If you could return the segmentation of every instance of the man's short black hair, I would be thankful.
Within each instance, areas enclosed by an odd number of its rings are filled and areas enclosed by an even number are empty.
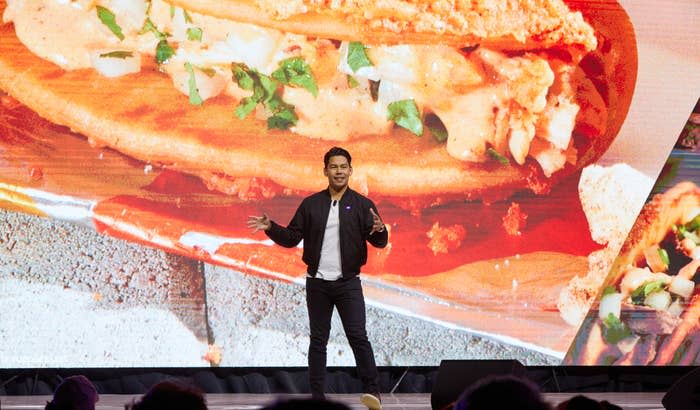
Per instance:
[[[346,158],[348,162],[348,165],[352,166],[351,165],[351,157],[350,153],[346,150],[340,147],[332,147],[324,156],[324,167],[327,167],[329,162],[330,158],[334,156],[342,156]]]

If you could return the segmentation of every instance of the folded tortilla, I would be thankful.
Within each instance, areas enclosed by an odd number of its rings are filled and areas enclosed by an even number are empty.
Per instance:
[[[637,60],[634,33],[627,14],[615,3],[602,8],[578,4],[584,9],[572,12],[562,1],[548,0],[530,8],[514,7],[511,1],[490,9],[474,9],[462,4],[444,8],[441,2],[410,3],[401,1],[381,3],[363,1],[321,5],[303,2],[174,1],[172,5],[184,7],[192,16],[196,13],[293,33],[335,40],[350,40],[376,44],[433,44],[425,47],[468,47],[460,51],[467,57],[480,52],[476,65],[495,58],[485,72],[491,76],[502,58],[535,61],[573,61],[572,66],[585,80],[566,83],[558,80],[563,74],[557,71],[552,84],[541,89],[538,98],[549,98],[548,104],[556,106],[555,88],[572,87],[578,111],[571,138],[558,153],[559,165],[547,171],[542,160],[523,154],[517,161],[509,150],[516,133],[513,129],[498,130],[498,140],[476,145],[478,160],[464,160],[426,132],[420,138],[390,122],[384,133],[352,135],[336,141],[306,136],[304,129],[270,130],[261,119],[252,114],[241,120],[233,112],[241,102],[241,92],[220,94],[193,106],[162,72],[167,70],[167,63],[157,67],[148,57],[138,73],[107,79],[90,68],[66,70],[34,54],[50,53],[51,43],[41,44],[35,37],[26,48],[19,39],[37,31],[7,24],[0,29],[0,88],[47,119],[86,136],[93,144],[108,146],[140,160],[199,175],[214,189],[231,192],[237,184],[254,180],[269,195],[316,191],[323,183],[320,159],[331,145],[342,145],[355,157],[354,185],[365,193],[387,197],[427,198],[426,204],[452,199],[499,199],[522,189],[544,194],[555,182],[597,159],[613,141],[627,113],[636,78]],[[459,113],[453,110],[444,116],[450,138],[459,138],[461,132],[470,132],[470,122],[460,123]],[[485,122],[489,127],[501,111],[500,123],[513,123],[533,114],[518,105],[518,118],[499,105]],[[314,126],[308,110],[299,112],[300,121]],[[545,156],[553,143],[535,138]],[[355,123],[363,121],[349,110],[342,114]],[[284,96],[301,93],[298,88],[285,87]],[[485,91],[480,86],[465,93],[466,97]],[[439,108],[424,106],[424,113],[439,112]],[[504,104],[516,107],[517,95]],[[467,113],[471,96],[464,98]],[[499,72],[501,82],[509,73]],[[457,104],[446,100],[434,104]],[[311,67],[328,67],[325,62]]]

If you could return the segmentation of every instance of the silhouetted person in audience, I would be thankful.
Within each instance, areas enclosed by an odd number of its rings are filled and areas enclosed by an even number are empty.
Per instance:
[[[206,400],[201,390],[192,386],[173,381],[163,381],[152,386],[138,401],[125,405],[125,409],[130,410],[207,410]]]
[[[556,406],[556,410],[622,410],[621,407],[605,401],[598,402],[598,401],[583,395],[577,395],[561,403]]]
[[[84,376],[80,375],[66,377],[55,390],[52,400],[45,405],[45,410],[95,410],[95,404],[99,399],[98,393],[94,385]]]
[[[342,403],[325,399],[315,399],[311,398],[309,399],[293,399],[276,401],[262,408],[261,410],[339,410],[351,410],[350,407]]]
[[[551,410],[551,406],[545,401],[536,385],[530,381],[512,376],[493,376],[479,381],[468,387],[452,407],[455,410],[492,410],[496,409],[539,410]]]

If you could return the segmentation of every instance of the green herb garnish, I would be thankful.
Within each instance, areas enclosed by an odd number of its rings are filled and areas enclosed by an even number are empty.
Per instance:
[[[348,51],[347,62],[349,67],[355,72],[360,68],[373,65],[368,56],[366,52],[366,47],[362,43],[358,42],[350,42],[348,46]]]
[[[167,40],[160,40],[157,45],[156,50],[156,60],[158,64],[162,64],[167,61],[175,54],[175,50],[168,44]]]
[[[318,94],[318,90],[316,82],[309,66],[302,57],[292,57],[279,62],[279,68],[270,75],[281,83],[287,85],[294,85],[307,89],[315,98]]]
[[[202,39],[202,29],[197,27],[192,27],[187,29],[187,32],[186,30],[188,40],[193,41],[201,41]]]
[[[183,13],[184,19],[186,23],[192,23],[192,20],[187,10],[183,9]]]
[[[111,32],[117,36],[120,40],[124,40],[125,36],[123,35],[121,27],[116,23],[116,18],[114,14],[108,9],[104,7],[98,5],[96,6],[97,12],[98,17],[103,24],[109,28]]]
[[[267,119],[268,129],[276,129],[285,130],[294,125],[299,120],[294,111],[294,106],[289,105],[276,113]]]
[[[168,33],[160,32],[149,18],[147,18],[139,34],[144,34],[148,32],[152,32],[159,41],[156,47],[156,60],[159,65],[167,61],[171,57],[175,54],[175,51],[171,45],[167,41]]]
[[[299,120],[294,111],[294,106],[283,101],[280,95],[277,91],[280,85],[275,79],[261,73],[254,69],[250,68],[245,63],[232,63],[231,67],[234,80],[241,89],[253,91],[252,95],[242,99],[235,111],[236,116],[242,119],[252,112],[258,104],[262,104],[272,114],[267,121],[269,129],[286,129],[295,124]]]
[[[602,332],[603,336],[607,342],[612,344],[616,344],[623,339],[631,335],[631,332],[627,326],[611,313],[603,320],[604,327],[602,328]]]
[[[149,18],[148,17],[145,21],[143,26],[139,34],[144,34],[148,32],[152,32],[156,38],[160,40],[165,40],[169,34],[160,32]]]
[[[491,147],[489,147],[486,151],[489,156],[503,165],[509,165],[510,163],[509,159]]]
[[[679,239],[685,239],[683,238],[691,239],[696,244],[700,244],[700,237],[693,231],[687,229],[685,225],[681,225],[677,227],[677,232],[679,235]]]
[[[398,125],[408,130],[417,136],[421,136],[423,132],[423,125],[417,105],[413,99],[407,99],[390,103],[387,108],[388,108],[387,119],[393,121]]]
[[[636,305],[643,305],[646,298],[649,294],[660,291],[664,290],[666,283],[663,279],[654,281],[641,285],[632,292],[631,297],[632,303]]]
[[[195,105],[202,105],[203,101],[199,93],[198,89],[196,85],[196,80],[194,71],[192,66],[188,61],[184,64],[186,69],[189,74],[188,87],[189,85],[189,100],[190,104]]]
[[[125,59],[129,57],[133,57],[133,52],[129,51],[111,51],[113,52],[104,53],[99,55],[100,58],[116,58]]]
[[[684,225],[688,231],[694,232],[700,228],[700,214],[697,214],[691,221]]]

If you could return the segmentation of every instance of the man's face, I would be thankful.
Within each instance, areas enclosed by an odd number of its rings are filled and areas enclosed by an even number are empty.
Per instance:
[[[329,158],[328,164],[324,169],[324,174],[328,179],[330,187],[337,191],[341,190],[348,185],[349,178],[352,173],[352,168],[345,157],[341,155],[333,156]]]

